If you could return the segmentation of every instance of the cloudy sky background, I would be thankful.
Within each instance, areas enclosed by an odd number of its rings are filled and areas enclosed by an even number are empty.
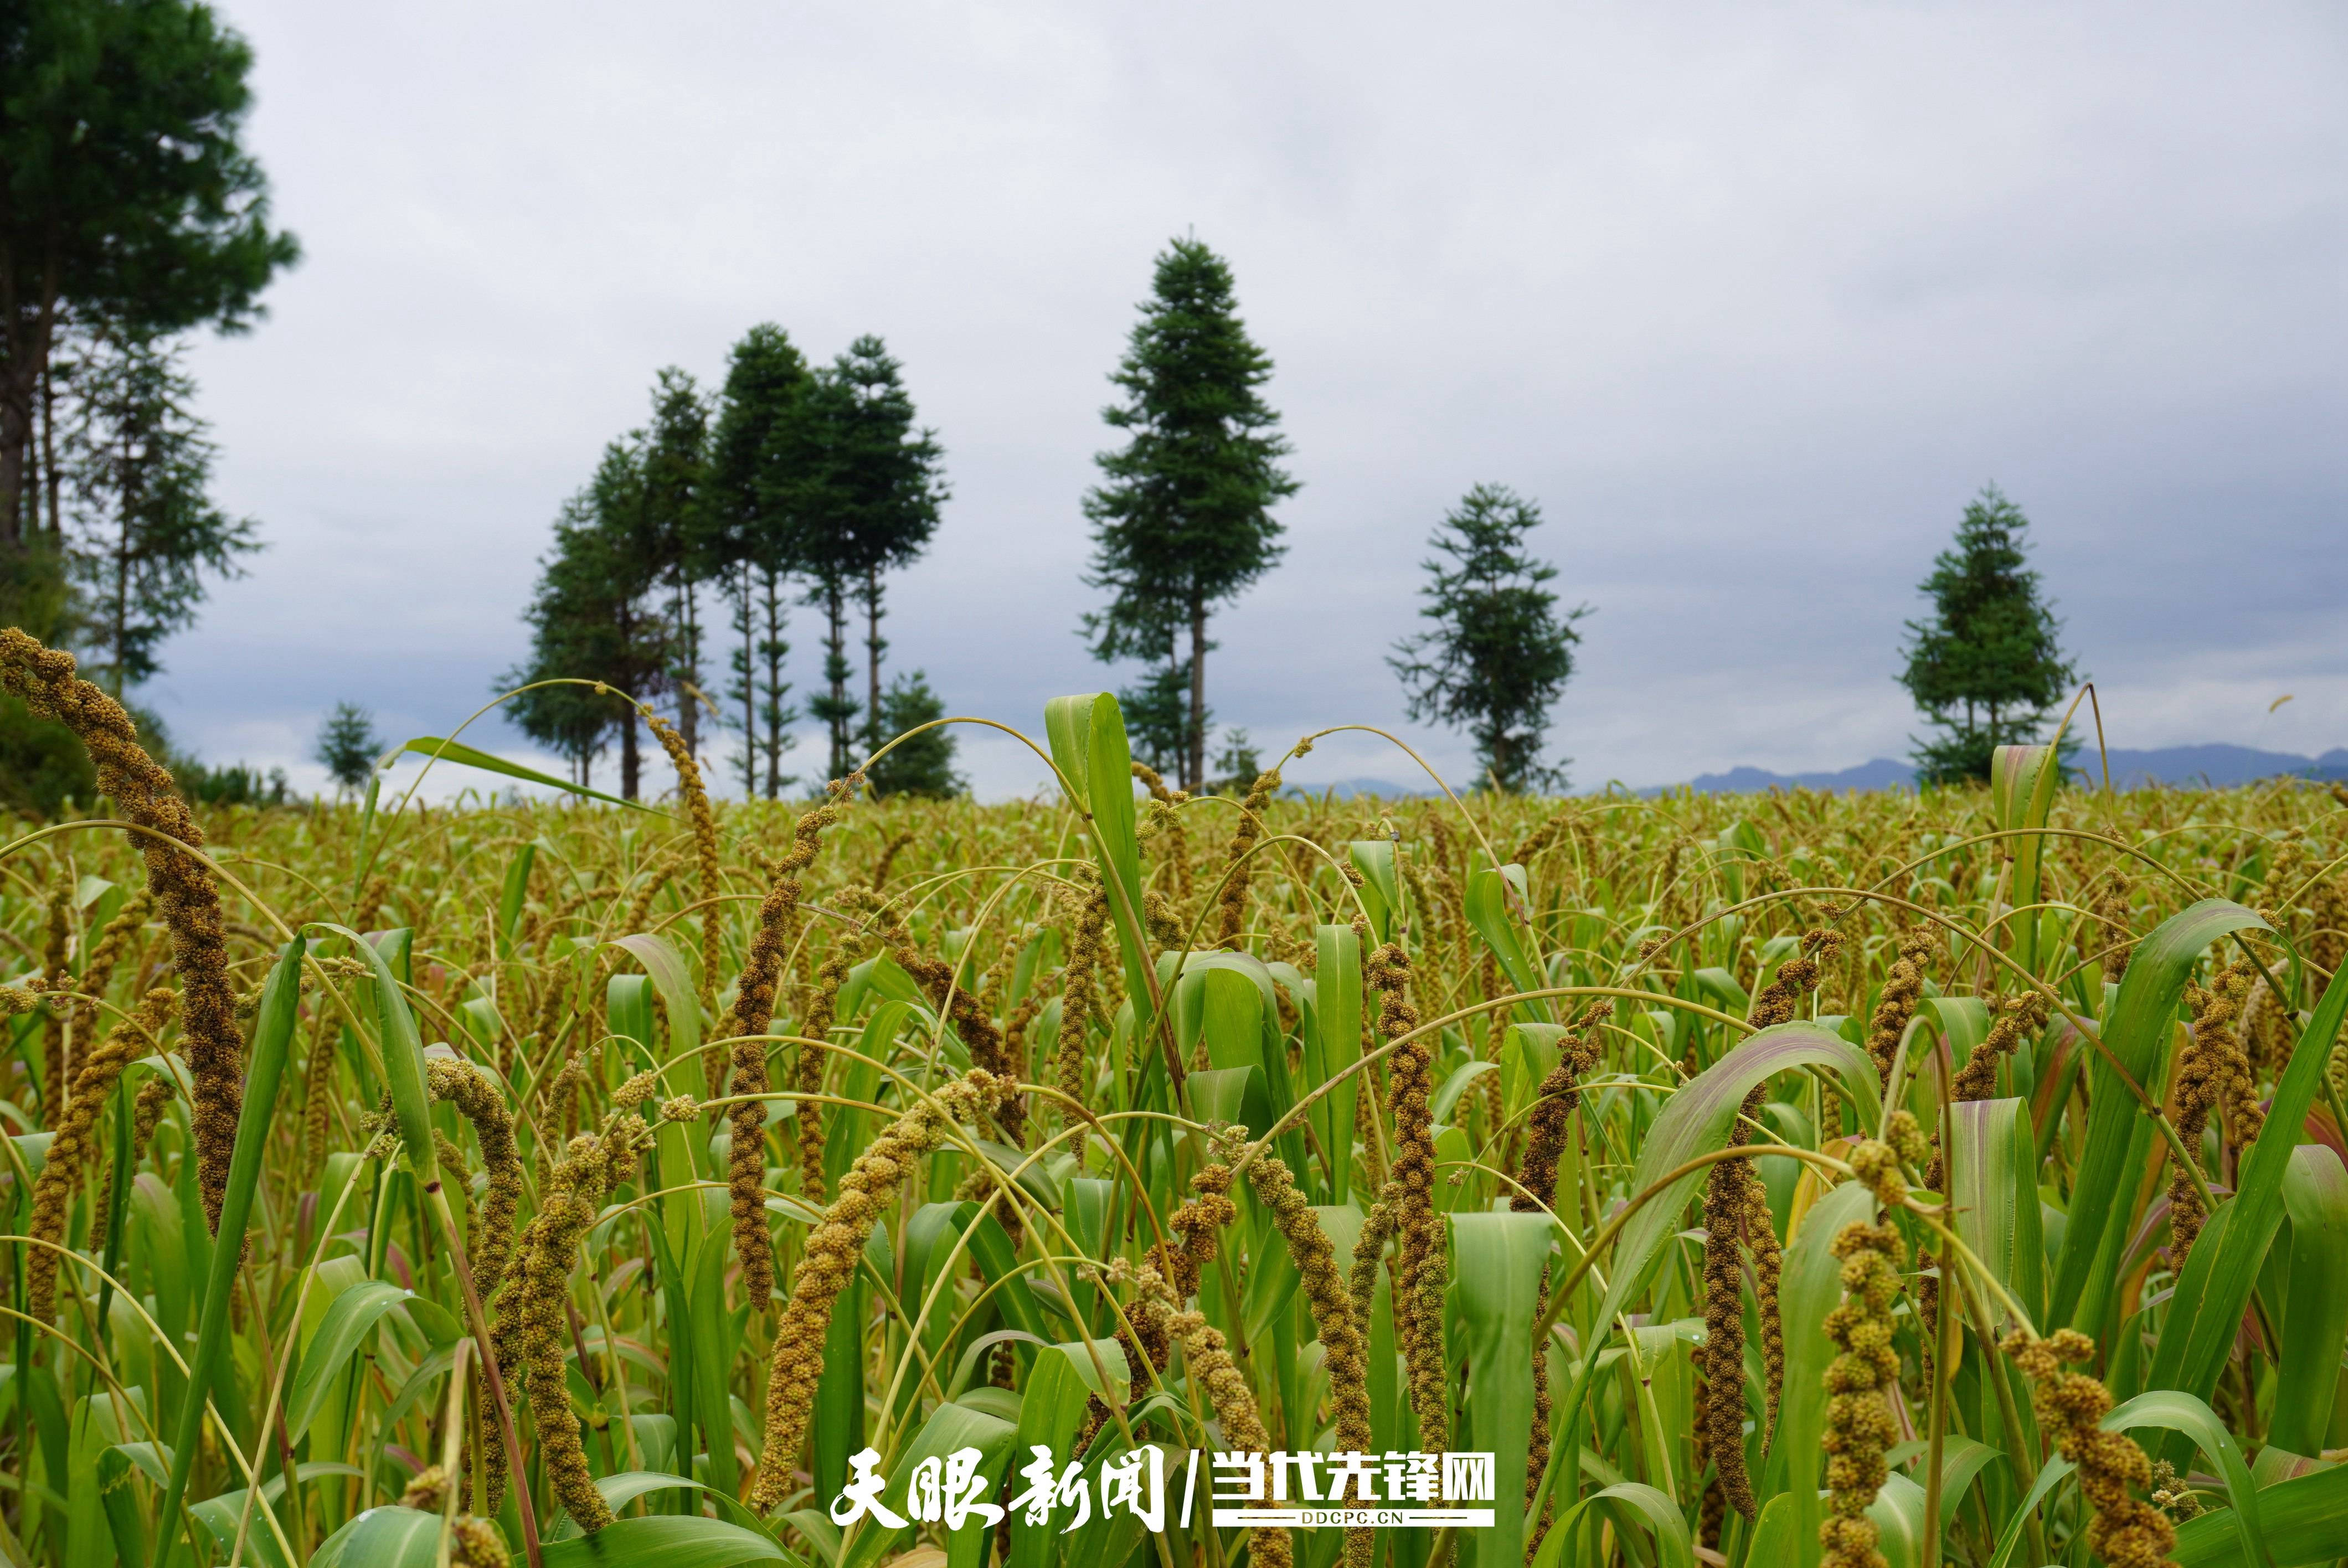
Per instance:
[[[1296,451],[1287,562],[1218,621],[1209,686],[1218,717],[1274,744],[1333,722],[1402,723],[1386,645],[1412,621],[1426,533],[1468,485],[1504,482],[1540,500],[1566,592],[1598,607],[1552,737],[1580,785],[1663,783],[1735,764],[1830,769],[1902,752],[1914,720],[1890,676],[1915,588],[1972,492],[1994,480],[2033,517],[2038,557],[2116,745],[2226,741],[2313,753],[2348,741],[2348,553],[2343,550],[2348,25],[2327,5],[1393,6],[416,3],[390,9],[224,0],[259,54],[252,138],[306,254],[255,333],[198,350],[225,504],[261,519],[273,548],[177,641],[146,698],[197,751],[321,776],[304,754],[334,701],[363,702],[388,733],[448,733],[524,650],[519,618],[554,512],[611,437],[643,419],[654,369],[675,363],[714,383],[741,331],[767,319],[826,358],[860,332],[883,333],[946,448],[954,495],[932,555],[893,586],[892,659],[927,671],[952,707],[1040,730],[1044,700],[1120,680],[1083,656],[1084,491],[1113,367],[1164,240],[1189,230],[1229,256]],[[983,793],[1025,791],[1040,771],[1007,743],[970,743],[966,758]],[[1300,776],[1408,776],[1402,760],[1365,741],[1323,749]],[[803,691],[817,671],[815,617],[800,613],[793,662]],[[1417,731],[1439,766],[1468,771],[1462,742]]]

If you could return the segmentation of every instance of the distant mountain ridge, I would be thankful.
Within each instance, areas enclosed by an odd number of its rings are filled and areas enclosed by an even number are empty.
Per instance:
[[[2232,786],[2288,774],[2348,782],[2348,747],[2336,747],[2315,758],[2221,743],[2149,749],[2113,749],[2106,754],[2114,788]],[[1915,776],[1911,764],[1885,757],[1838,771],[1781,774],[1748,765],[1696,776],[1684,786],[1698,794],[1761,793],[1772,788],[1805,788],[1833,793],[1914,787]],[[1430,787],[1371,777],[1355,777],[1333,781],[1291,784],[1287,793],[1296,795],[1403,799],[1432,794]],[[2093,781],[2101,782],[2096,754],[2089,749],[2078,754],[2075,765]],[[1638,793],[1658,794],[1683,786],[1654,786]]]
[[[2151,749],[2114,748],[2106,754],[2113,788],[2128,789],[2166,786],[2231,786],[2289,774],[2325,780],[2348,780],[2348,748],[2335,748],[2315,758],[2220,743]],[[1698,794],[1761,792],[1773,787],[1800,787],[1834,792],[1914,786],[1914,769],[1908,764],[1879,758],[1839,772],[1780,774],[1747,765],[1695,777],[1686,786]],[[2083,749],[2074,759],[2075,771],[2100,783],[2101,764],[2092,749]]]

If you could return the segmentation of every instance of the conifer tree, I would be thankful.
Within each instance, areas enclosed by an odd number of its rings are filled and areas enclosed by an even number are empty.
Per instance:
[[[839,473],[830,538],[850,552],[861,579],[858,591],[866,617],[868,751],[894,734],[881,682],[883,574],[908,566],[922,554],[939,525],[942,504],[951,497],[942,471],[942,450],[932,430],[916,426],[914,404],[901,383],[901,366],[879,336],[861,335],[839,357],[829,374],[848,395],[838,406],[843,421],[829,444]],[[811,553],[825,554],[819,543]],[[926,692],[917,675],[914,686]]]
[[[752,328],[734,347],[711,434],[703,505],[708,547],[730,582],[734,626],[742,641],[731,659],[735,679],[728,698],[741,704],[745,794],[777,798],[787,782],[781,761],[792,741],[787,728],[798,716],[781,671],[788,651],[786,580],[796,569],[795,519],[805,491],[809,447],[805,404],[813,381],[805,360],[781,327],[764,323]]]
[[[527,619],[533,631],[530,660],[500,679],[501,691],[558,677],[602,681],[627,700],[648,701],[666,691],[674,659],[673,640],[658,592],[661,583],[644,537],[644,477],[640,452],[629,442],[613,442],[590,484],[563,505]],[[577,686],[554,686],[517,698],[510,712],[525,733],[569,757],[583,780],[592,760],[616,733],[621,747],[621,795],[638,799],[641,783],[641,726],[633,704]]]
[[[314,754],[338,786],[354,792],[366,784],[385,746],[374,729],[371,713],[356,703],[339,702],[321,726]]]
[[[707,479],[708,405],[689,374],[675,366],[659,371],[653,396],[653,421],[642,442],[644,502],[656,569],[667,589],[675,663],[668,681],[675,694],[678,730],[689,752],[699,753],[701,631],[697,597],[699,586],[716,573],[722,560],[703,495]]]
[[[265,175],[241,138],[250,102],[251,49],[208,5],[187,0],[29,0],[0,10],[0,170],[5,170],[6,200],[0,202],[0,589],[22,588],[33,532],[25,527],[36,416],[52,389],[51,359],[67,322],[145,343],[207,323],[230,332],[252,321],[267,282],[299,255],[293,236],[271,227]]]
[[[1558,595],[1549,588],[1559,569],[1529,554],[1525,537],[1542,521],[1538,506],[1503,487],[1478,485],[1443,521],[1429,541],[1443,559],[1426,559],[1422,614],[1434,627],[1399,642],[1389,663],[1405,683],[1409,717],[1467,729],[1489,781],[1503,792],[1563,789],[1562,770],[1543,764],[1540,755],[1550,709],[1573,672],[1574,623],[1591,611],[1585,606],[1560,612]]]
[[[1172,664],[1178,639],[1187,639],[1188,702],[1179,754],[1181,784],[1195,792],[1205,779],[1208,715],[1205,680],[1209,617],[1260,578],[1283,553],[1272,507],[1299,487],[1277,461],[1291,450],[1260,390],[1272,374],[1272,359],[1251,340],[1239,316],[1231,268],[1196,239],[1177,239],[1157,258],[1153,290],[1113,380],[1128,399],[1103,411],[1106,422],[1128,435],[1125,447],[1096,457],[1106,479],[1084,498],[1096,548],[1087,584],[1109,591],[1109,603],[1082,622],[1096,657],[1107,661],[1138,658]],[[1153,675],[1146,697],[1158,692],[1162,677]]]
[[[941,470],[942,451],[932,431],[917,427],[913,405],[882,339],[867,334],[814,375],[793,449],[796,566],[808,581],[807,600],[826,614],[824,690],[809,701],[808,710],[829,732],[831,776],[842,776],[858,760],[850,753],[860,734],[868,752],[882,739],[883,574],[909,564],[926,549],[948,492]],[[850,694],[847,620],[851,603],[860,603],[866,615],[867,692],[861,704]]]
[[[900,743],[869,770],[868,778],[875,794],[948,798],[967,793],[968,781],[953,770],[957,744],[953,727],[941,725]],[[874,747],[946,716],[943,702],[928,684],[923,671],[895,676],[879,702],[880,741]]]
[[[1915,743],[1920,780],[1942,784],[1988,779],[1996,746],[2036,741],[2055,705],[2077,678],[2058,643],[2059,624],[2040,595],[2040,575],[2027,566],[2027,518],[1993,484],[1965,507],[1952,548],[1936,556],[1932,573],[1919,587],[1933,605],[1927,620],[1910,622],[1905,668],[1898,677],[1940,736]]]
[[[77,420],[67,437],[67,465],[75,498],[74,571],[90,597],[86,612],[107,682],[116,696],[160,670],[159,648],[165,637],[191,624],[206,594],[204,575],[241,576],[240,558],[263,548],[253,521],[231,518],[211,502],[208,491],[215,447],[207,436],[208,425],[191,411],[195,384],[180,366],[180,347],[154,339],[106,337],[82,370]]]

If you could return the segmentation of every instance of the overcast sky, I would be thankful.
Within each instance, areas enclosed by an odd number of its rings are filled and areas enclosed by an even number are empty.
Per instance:
[[[1552,736],[1579,785],[1662,783],[1734,764],[1833,768],[1903,752],[1915,722],[1891,676],[1915,589],[1971,495],[1993,480],[2032,517],[2038,560],[2116,745],[2227,741],[2313,753],[2348,742],[2343,261],[2348,261],[2348,26],[2332,5],[1334,5],[409,4],[392,8],[224,0],[259,56],[252,136],[305,260],[269,292],[270,320],[194,356],[222,454],[220,498],[261,521],[272,548],[176,641],[147,698],[201,753],[317,773],[304,754],[334,701],[365,702],[390,733],[448,733],[524,651],[519,618],[555,511],[674,363],[713,383],[744,328],[773,320],[816,357],[880,333],[945,447],[954,495],[930,557],[893,584],[892,659],[925,669],[952,708],[1040,731],[1045,699],[1129,678],[1085,659],[1082,513],[1112,369],[1165,240],[1190,231],[1228,257],[1295,450],[1286,562],[1217,621],[1208,683],[1218,718],[1278,747],[1310,727],[1403,720],[1385,652],[1413,620],[1426,533],[1470,484],[1509,484],[1546,509],[1537,542],[1594,614]],[[1365,742],[1324,749],[1299,776],[1409,776],[1403,759]],[[1006,745],[972,742],[966,757],[984,794],[1026,790],[1040,770]],[[817,674],[816,618],[799,613],[792,661],[802,692]],[[1440,766],[1467,771],[1464,743],[1418,731]]]

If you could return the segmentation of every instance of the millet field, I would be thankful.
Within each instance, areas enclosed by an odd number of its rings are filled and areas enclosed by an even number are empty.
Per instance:
[[[1272,766],[1247,791],[1188,798],[1133,762],[1116,701],[1084,696],[1022,718],[1053,792],[1013,804],[876,800],[856,774],[810,802],[713,804],[684,744],[654,719],[675,784],[653,809],[587,800],[420,806],[386,784],[361,804],[190,811],[109,698],[15,630],[0,634],[5,689],[82,737],[105,796],[86,817],[0,824],[5,1331],[0,1331],[0,1556],[18,1564],[824,1564],[828,1568],[1763,1566],[2299,1565],[2348,1558],[2348,1168],[2343,1162],[2348,805],[2320,784],[2112,793],[2095,748],[2006,747],[1990,787],[1880,794],[1537,798],[1445,789],[1406,802],[1302,796]],[[1490,1527],[1216,1526],[1205,1498],[1264,1455],[1289,1501],[1372,1507],[1303,1489],[1354,1454],[1396,1487],[1413,1455],[1491,1455]]]

